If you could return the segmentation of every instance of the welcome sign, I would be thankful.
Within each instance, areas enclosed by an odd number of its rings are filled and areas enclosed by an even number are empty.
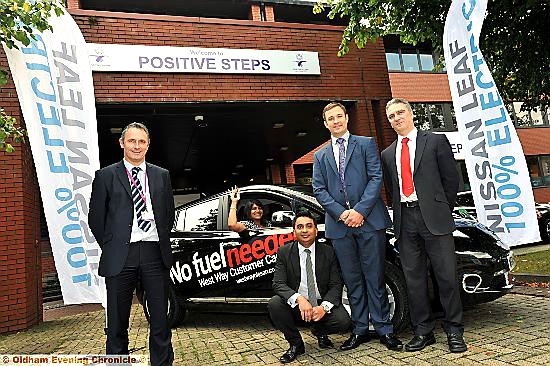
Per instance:
[[[90,62],[93,71],[119,72],[141,72],[198,73],[253,74],[287,74],[320,75],[318,52],[300,51],[263,50],[214,48],[129,45],[87,43]]]

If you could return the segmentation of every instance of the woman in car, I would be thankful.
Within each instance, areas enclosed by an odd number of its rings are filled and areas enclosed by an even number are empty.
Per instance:
[[[228,226],[230,230],[237,232],[241,232],[247,229],[254,229],[263,228],[271,225],[270,221],[265,219],[264,214],[264,206],[259,200],[253,199],[248,201],[245,207],[245,214],[248,220],[242,221],[238,221],[237,216],[237,206],[240,199],[240,193],[238,187],[235,186],[230,193],[231,204],[228,217]]]

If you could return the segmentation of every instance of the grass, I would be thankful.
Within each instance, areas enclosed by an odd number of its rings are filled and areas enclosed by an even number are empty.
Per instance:
[[[524,273],[535,274],[550,275],[550,250],[543,251],[531,253],[521,255],[516,257],[516,261],[517,265],[513,272],[516,273]]]

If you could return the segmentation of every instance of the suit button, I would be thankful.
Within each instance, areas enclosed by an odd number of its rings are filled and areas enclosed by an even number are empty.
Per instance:
[[[130,227],[132,227],[132,224],[127,225]]]

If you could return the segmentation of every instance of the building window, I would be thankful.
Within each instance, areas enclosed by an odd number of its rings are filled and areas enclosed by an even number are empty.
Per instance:
[[[415,117],[415,125],[418,129],[423,130],[446,131],[453,131],[457,130],[457,126],[453,108],[451,103],[410,103]]]
[[[523,102],[514,102],[506,106],[512,120],[515,126],[519,128],[526,127],[546,127],[550,126],[550,108],[543,109],[539,107],[531,111],[522,111],[521,109]]]
[[[390,50],[386,51],[386,59],[389,72],[390,71],[401,71],[401,64],[399,52],[396,48],[396,50]]]
[[[399,48],[395,49],[386,49],[386,58],[387,66],[389,71],[421,72],[434,72],[433,69],[436,64],[437,59],[437,55],[432,54],[430,51],[413,48]],[[443,70],[437,72],[445,72],[444,68]]]

